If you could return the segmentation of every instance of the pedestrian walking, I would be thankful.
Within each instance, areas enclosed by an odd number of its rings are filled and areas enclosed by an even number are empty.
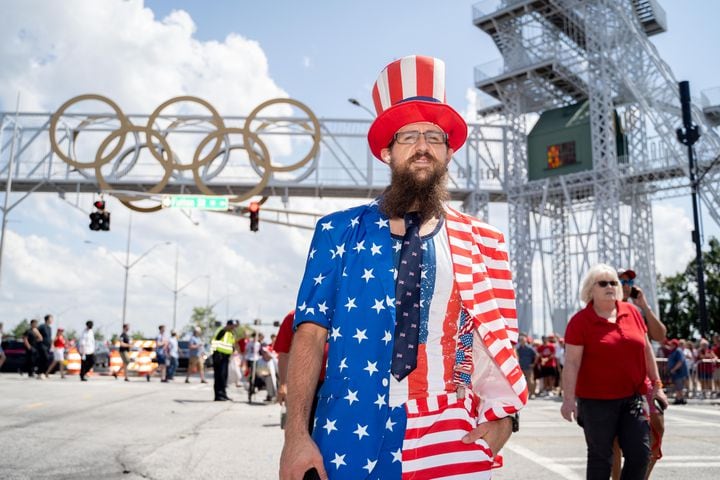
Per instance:
[[[174,380],[174,375],[178,367],[179,363],[179,353],[178,336],[176,331],[172,329],[168,343],[167,354],[168,365],[166,379],[170,381]]]
[[[610,477],[613,461],[613,439],[617,437],[625,459],[621,476],[625,480],[644,480],[650,458],[649,424],[643,402],[647,387],[645,380],[648,376],[652,383],[653,397],[667,405],[645,323],[637,309],[622,300],[622,291],[616,271],[608,265],[598,264],[589,270],[582,283],[580,299],[587,306],[573,316],[567,326],[565,336],[566,350],[563,374],[563,401],[560,414],[568,421],[576,420],[584,431],[587,447],[587,480],[606,480]]]
[[[688,376],[688,371],[683,352],[679,347],[679,342],[676,338],[669,341],[672,350],[667,359],[667,367],[674,386],[674,405],[682,405],[687,403],[684,397],[684,388],[686,380]]]
[[[169,339],[165,331],[165,326],[161,324],[158,328],[159,332],[155,340],[156,344],[155,348],[156,354],[156,361],[158,365],[158,372],[162,382],[167,382],[167,367],[168,361],[167,356]]]
[[[519,340],[516,349],[520,366],[527,383],[529,392],[529,398],[531,399],[535,397],[535,387],[534,370],[537,354],[536,350],[528,344],[526,334],[522,333],[519,336]]]
[[[185,383],[190,383],[190,375],[196,372],[198,373],[202,383],[207,383],[204,374],[204,342],[201,335],[203,331],[198,327],[194,327],[193,334],[190,338],[188,344],[189,353],[188,356],[188,366]]]
[[[2,367],[2,366],[6,360],[6,355],[2,347],[2,341],[4,333],[4,325],[1,321],[0,324],[0,371]]]
[[[29,378],[30,378],[35,376],[38,363],[38,350],[42,343],[42,336],[38,330],[38,319],[32,319],[28,328],[23,335],[23,341],[26,351],[26,371]],[[38,378],[41,378],[40,371],[37,370]]]
[[[496,228],[448,207],[447,172],[452,155],[467,139],[467,125],[461,116],[445,102],[445,64],[439,59],[412,55],[393,62],[382,71],[372,91],[377,114],[367,136],[372,154],[390,167],[390,186],[372,203],[334,213],[319,220],[311,244],[295,312],[293,346],[290,353],[287,390],[288,412],[280,470],[281,480],[300,478],[312,468],[320,478],[339,479],[372,478],[438,478],[438,473],[488,480],[495,458],[516,425],[515,413],[527,403],[527,386],[513,349],[518,335],[514,296],[504,236]],[[312,437],[306,430],[325,343],[329,342],[327,374],[321,388]]]
[[[214,381],[214,401],[227,401],[232,400],[227,396],[226,389],[227,385],[228,369],[230,358],[233,352],[235,341],[233,331],[236,327],[236,323],[232,320],[228,320],[225,327],[219,327],[214,333],[212,339],[211,346],[213,357]]]
[[[48,378],[47,370],[51,362],[52,354],[52,345],[53,341],[52,334],[53,315],[47,314],[44,318],[44,322],[37,327],[42,337],[42,342],[36,346],[38,355],[37,361],[38,373],[38,379],[42,373],[43,378]]]
[[[616,271],[622,287],[622,301],[629,303],[638,309],[646,325],[649,339],[661,343],[665,342],[667,329],[650,307],[643,290],[637,283],[637,274],[633,269],[621,268]],[[653,389],[650,380],[646,377],[646,384],[647,388],[646,399],[648,406],[650,425],[651,451],[646,477],[649,479],[655,464],[662,456],[662,441],[665,429],[664,412],[657,406],[653,396]],[[621,464],[622,455],[618,439],[614,439],[614,456],[612,474],[612,480],[620,480]]]
[[[260,338],[261,334],[257,332],[252,332],[250,339],[246,345],[245,356],[245,361],[247,368],[248,396],[250,402],[252,401],[252,397],[258,386],[257,383],[257,364],[261,357],[260,351],[262,346]]]
[[[65,363],[66,341],[64,335],[64,328],[58,328],[53,343],[53,348],[52,352],[53,358],[51,365],[47,368],[46,375],[49,375],[50,373],[56,365],[59,367],[60,375],[63,380],[65,377]]]
[[[125,323],[119,337],[118,350],[122,363],[120,370],[112,374],[116,379],[123,373],[125,382],[129,382],[128,373],[128,366],[130,362],[130,350],[132,346],[129,334],[130,324]]]
[[[78,351],[81,356],[81,360],[80,381],[87,381],[86,377],[89,371],[94,367],[95,357],[95,351],[96,347],[93,329],[93,321],[86,321],[86,328],[82,333],[78,345]]]

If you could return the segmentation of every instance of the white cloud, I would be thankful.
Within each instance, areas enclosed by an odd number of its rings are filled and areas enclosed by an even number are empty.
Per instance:
[[[257,42],[230,33],[223,42],[211,41],[203,42],[194,38],[195,24],[185,11],[174,11],[162,20],[156,19],[150,9],[144,8],[142,0],[120,1],[69,0],[62,2],[47,2],[31,0],[5,4],[0,22],[0,39],[6,47],[3,54],[3,68],[0,74],[0,101],[4,107],[13,106],[17,91],[22,92],[22,110],[54,110],[64,101],[78,94],[93,92],[110,96],[126,112],[150,112],[162,102],[176,95],[190,94],[204,98],[219,109],[221,114],[246,114],[262,100],[288,95],[269,78],[267,58]]]
[[[673,275],[685,269],[687,265],[694,257],[694,245],[691,240],[691,233],[693,229],[693,223],[682,208],[663,202],[656,202],[653,206],[653,215],[656,268],[659,273],[664,276]]]
[[[113,99],[125,113],[150,113],[161,103],[177,95],[195,95],[208,101],[223,115],[245,115],[263,101],[288,95],[269,75],[267,58],[258,43],[233,33],[221,41],[199,41],[195,36],[196,25],[186,12],[175,11],[160,20],[139,0],[68,0],[63,2],[7,1],[0,17],[0,40],[6,47],[0,55],[0,109],[14,109],[17,91],[22,93],[21,111],[54,111],[67,100],[79,94],[98,93]],[[113,257],[125,262],[129,211],[112,197],[107,202],[112,215],[111,232],[92,232],[87,228],[92,196],[79,195],[80,212],[51,194],[33,194],[12,210],[5,249],[0,298],[0,321],[10,328],[23,318],[39,317],[48,312],[55,313],[60,324],[77,329],[90,317],[107,333],[119,331],[125,270]],[[311,233],[263,223],[259,234],[251,234],[246,220],[218,214],[192,213],[201,224],[196,227],[178,211],[165,211],[153,214],[133,214],[130,263],[156,244],[171,241],[180,245],[178,288],[198,276],[211,275],[210,301],[221,319],[227,314],[246,321],[259,316],[266,320],[279,319],[293,307]],[[149,335],[159,323],[172,323],[172,293],[175,277],[175,247],[159,246],[129,270],[127,320]],[[201,277],[182,291],[178,300],[178,327],[185,325],[193,307],[207,304],[207,281]]]
[[[468,88],[465,95],[466,105],[465,111],[463,116],[467,122],[472,122],[477,121],[478,101],[478,91],[474,88]]]

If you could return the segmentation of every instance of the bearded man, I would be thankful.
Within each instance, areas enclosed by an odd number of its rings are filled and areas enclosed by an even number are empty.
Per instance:
[[[445,101],[443,61],[429,57],[409,56],[391,63],[381,72],[372,94],[378,115],[368,131],[369,148],[376,157],[391,167],[391,183],[382,196],[369,204],[332,214],[318,221],[299,292],[294,323],[296,329],[289,361],[285,442],[280,464],[281,480],[308,478],[398,480],[402,478],[430,479],[450,474],[485,480],[500,460],[497,454],[517,425],[517,412],[526,403],[528,392],[513,347],[518,335],[514,296],[504,237],[496,228],[448,207],[447,180],[448,161],[467,139],[467,124]],[[312,436],[308,432],[309,415],[326,342],[329,346],[325,380],[320,389]]]

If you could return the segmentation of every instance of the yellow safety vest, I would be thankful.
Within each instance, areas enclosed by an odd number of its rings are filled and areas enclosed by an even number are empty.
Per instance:
[[[226,331],[219,341],[216,339],[220,330],[224,329],[224,327],[220,327],[213,335],[211,343],[211,349],[214,353],[216,351],[223,354],[230,355],[233,353],[233,346],[235,341],[234,334],[230,331]]]

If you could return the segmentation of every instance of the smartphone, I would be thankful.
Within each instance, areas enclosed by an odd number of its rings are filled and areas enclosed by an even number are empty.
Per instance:
[[[665,412],[666,406],[663,405],[658,398],[654,398],[654,402],[656,407],[661,414]]]
[[[631,289],[629,296],[634,299],[638,298],[639,294],[640,294],[640,290],[633,286]]]

